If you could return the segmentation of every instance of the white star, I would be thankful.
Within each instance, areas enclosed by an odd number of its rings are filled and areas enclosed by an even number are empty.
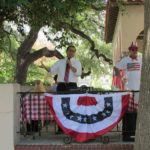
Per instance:
[[[94,115],[92,119],[94,120],[97,120],[97,117],[95,116]]]
[[[80,115],[79,117],[78,115],[77,120],[81,121],[82,119]]]
[[[112,106],[111,105],[110,103],[106,103],[107,108],[108,106]]]
[[[63,104],[63,107],[66,108],[67,106],[67,104]]]
[[[69,115],[69,112],[66,112],[66,115]]]
[[[73,114],[72,116],[71,114],[70,119],[73,118]]]
[[[82,119],[86,122],[87,120],[86,116],[85,118]]]
[[[111,112],[107,110],[106,113],[109,114]]]
[[[101,113],[103,114],[101,115],[105,117],[107,115],[105,113]]]

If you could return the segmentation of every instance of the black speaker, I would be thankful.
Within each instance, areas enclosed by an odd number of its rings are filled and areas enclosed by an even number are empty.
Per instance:
[[[123,119],[122,132],[123,141],[134,141],[135,132],[136,128],[136,123],[137,113],[135,112],[128,112],[124,115]]]

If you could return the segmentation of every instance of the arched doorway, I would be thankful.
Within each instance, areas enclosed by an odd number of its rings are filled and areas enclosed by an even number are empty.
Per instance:
[[[144,38],[144,30],[142,30],[139,34],[136,39],[139,51],[140,52],[142,53],[143,52],[143,48]]]

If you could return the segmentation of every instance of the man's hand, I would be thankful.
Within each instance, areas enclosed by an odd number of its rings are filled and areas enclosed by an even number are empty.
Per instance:
[[[72,65],[70,59],[69,60],[68,58],[66,63],[69,65],[70,69]]]
[[[121,80],[121,74],[119,69],[115,67],[114,68],[115,73]]]
[[[71,62],[68,58],[67,60],[67,64],[68,64],[70,68],[74,73],[78,71],[77,70],[76,68],[72,66]]]

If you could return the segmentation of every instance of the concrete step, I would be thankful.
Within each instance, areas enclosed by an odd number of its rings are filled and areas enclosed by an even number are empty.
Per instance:
[[[59,145],[17,145],[15,146],[15,150],[133,150],[133,144],[129,143],[131,144],[75,144]]]

